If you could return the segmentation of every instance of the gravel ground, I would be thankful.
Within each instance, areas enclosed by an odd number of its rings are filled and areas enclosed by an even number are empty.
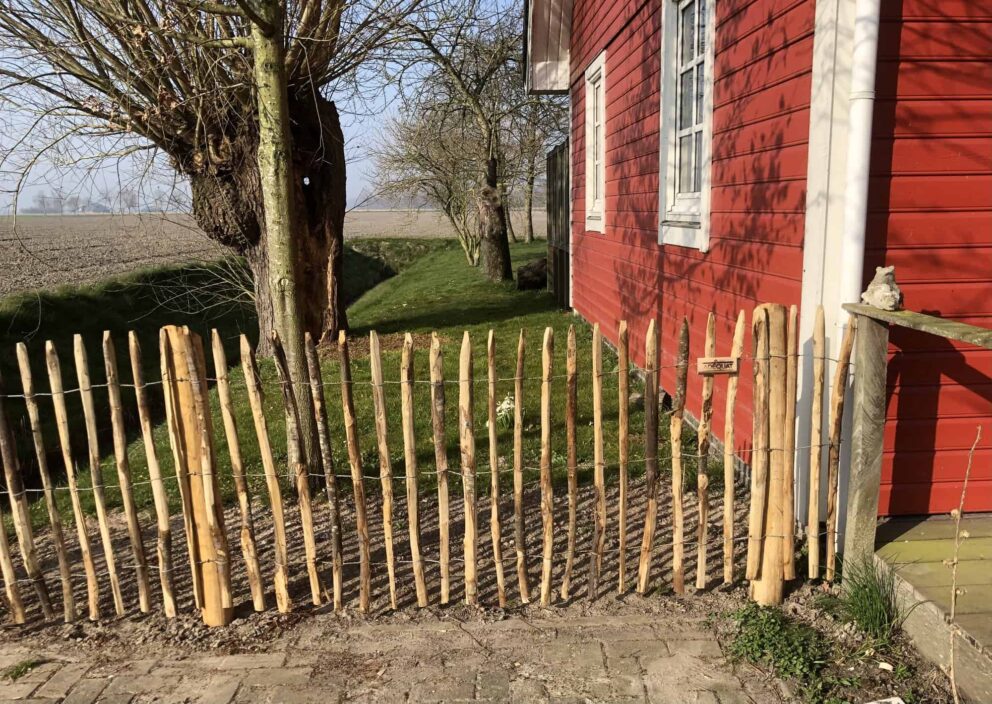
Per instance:
[[[226,251],[201,233],[187,215],[130,215],[19,216],[15,224],[11,217],[0,217],[0,259],[3,263],[0,279],[0,296],[23,291],[96,281],[146,267],[217,259]],[[353,211],[346,216],[346,237],[452,237],[453,233],[443,217],[437,212],[375,211]],[[542,211],[535,214],[535,229],[542,235],[546,219]],[[514,216],[515,227],[522,233],[522,221]]]

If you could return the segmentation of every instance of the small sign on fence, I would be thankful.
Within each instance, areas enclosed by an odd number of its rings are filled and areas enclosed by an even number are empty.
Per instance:
[[[697,373],[703,375],[726,374],[736,374],[739,370],[739,357],[703,357],[697,358]]]

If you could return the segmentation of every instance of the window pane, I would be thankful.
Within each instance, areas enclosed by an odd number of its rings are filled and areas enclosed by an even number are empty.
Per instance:
[[[698,45],[698,55],[703,55],[705,51],[706,19],[707,21],[706,8],[706,0],[698,0],[698,29],[697,33]]]
[[[692,159],[693,139],[691,135],[679,138],[678,157],[678,162],[677,166],[679,173],[679,179],[678,192],[685,193],[693,191],[692,174]]]
[[[685,129],[693,126],[693,70],[690,69],[681,75],[680,79],[679,94],[679,129]]]
[[[702,132],[700,131],[695,133],[695,153],[696,157],[694,165],[694,191],[699,192],[702,190],[701,178],[702,166],[700,157],[702,153]]]
[[[695,3],[691,2],[682,9],[681,22],[681,46],[680,50],[681,60],[683,64],[693,58],[695,46]]]
[[[698,125],[703,122],[703,104],[704,78],[704,63],[697,64],[695,75],[695,117],[694,124]]]

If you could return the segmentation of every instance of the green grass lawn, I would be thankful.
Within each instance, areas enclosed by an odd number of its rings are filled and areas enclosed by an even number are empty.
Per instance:
[[[524,462],[530,482],[537,479],[540,460],[540,347],[545,328],[553,328],[555,337],[552,418],[553,467],[556,483],[565,481],[565,348],[568,326],[576,326],[579,374],[577,440],[582,479],[590,478],[593,449],[591,374],[591,328],[578,317],[555,309],[552,299],[545,291],[517,291],[512,283],[494,284],[484,279],[480,270],[468,267],[460,250],[450,243],[430,246],[396,243],[387,248],[397,260],[387,266],[400,272],[369,290],[349,307],[355,401],[365,475],[379,475],[366,339],[372,329],[382,337],[384,378],[389,382],[398,382],[402,333],[409,332],[415,336],[415,377],[422,382],[428,380],[428,334],[436,330],[443,342],[445,379],[455,383],[462,335],[467,330],[473,343],[475,376],[475,425],[480,492],[489,486],[487,425],[486,340],[490,328],[496,334],[497,402],[512,394],[518,336],[523,329],[527,342],[524,401]],[[240,366],[233,366],[231,378],[242,451],[254,499],[263,503],[267,501],[261,464]],[[342,421],[337,353],[325,348],[322,361],[336,473],[349,473]],[[616,476],[618,399],[615,355],[608,348],[604,355],[603,421],[608,479]],[[429,386],[417,383],[414,388],[417,453],[424,489],[433,485],[434,455],[430,418]],[[284,410],[271,362],[262,359],[260,367],[266,391],[265,408],[278,465],[286,467]],[[391,460],[395,477],[404,476],[399,384],[385,384]],[[135,428],[130,437],[129,458],[138,506],[151,510],[152,500],[143,445]],[[216,394],[211,390],[215,450],[225,499],[233,498],[234,489]],[[457,384],[447,386],[447,440],[450,465],[455,475],[460,464],[457,435]],[[633,409],[630,415],[631,474],[643,472],[643,411]],[[101,447],[108,500],[113,507],[121,504],[109,437]],[[166,428],[160,422],[153,431],[164,474],[175,476]],[[501,468],[512,468],[512,423],[497,426]],[[513,245],[514,267],[544,255],[545,243]],[[157,344],[145,344],[148,381],[158,380]],[[386,262],[380,242],[357,253],[351,263],[372,259]],[[102,364],[95,335],[90,342],[94,382],[103,381]],[[220,330],[232,352],[239,327],[228,324]],[[174,511],[180,501],[174,480],[166,482]],[[123,389],[129,419],[134,417],[132,391]],[[32,506],[38,524],[46,520],[41,501]],[[161,386],[149,388],[153,401],[161,405]],[[76,443],[76,462],[85,461],[85,445]],[[90,486],[88,472],[80,471],[80,486]],[[69,516],[68,496],[61,498],[60,509]],[[130,371],[122,363],[121,380],[130,381]],[[63,368],[72,371],[68,350],[63,357]],[[84,491],[84,504],[92,511],[91,493]],[[510,475],[502,475],[503,491],[509,491]],[[206,334],[205,320],[192,328]],[[378,480],[369,480],[369,491],[377,491]],[[640,384],[634,379],[630,391],[640,393]],[[666,438],[667,422],[663,417],[661,437]],[[663,445],[658,456],[666,458],[670,451]],[[42,414],[52,414],[44,398]],[[155,321],[150,333],[166,321]],[[53,445],[54,432],[46,440]],[[360,270],[367,274],[368,262]]]

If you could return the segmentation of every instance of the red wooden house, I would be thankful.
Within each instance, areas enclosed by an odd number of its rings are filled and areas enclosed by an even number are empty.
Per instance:
[[[530,0],[527,12],[527,82],[533,92],[567,93],[571,100],[571,295],[573,308],[614,340],[619,319],[631,321],[631,347],[641,355],[647,319],[657,317],[664,335],[662,385],[671,389],[677,330],[684,315],[691,321],[693,356],[700,355],[707,313],[714,310],[718,319],[718,354],[728,354],[736,312],[766,301],[800,306],[800,347],[808,349],[816,306],[825,305],[829,348],[835,358],[846,316],[840,304],[855,301],[878,265],[894,263],[907,308],[992,328],[992,2],[975,0]],[[968,452],[979,423],[992,417],[992,354],[893,329],[880,511],[881,515],[944,513],[957,505]],[[986,433],[972,471],[967,510],[992,511],[992,434]],[[800,375],[800,418],[810,410],[811,370]],[[698,412],[700,384],[691,371],[688,410]],[[749,438],[751,418],[738,412],[739,438]],[[741,398],[747,404],[751,380],[742,374]],[[717,398],[714,428],[721,428],[723,403]],[[797,480],[804,477],[801,452]]]

